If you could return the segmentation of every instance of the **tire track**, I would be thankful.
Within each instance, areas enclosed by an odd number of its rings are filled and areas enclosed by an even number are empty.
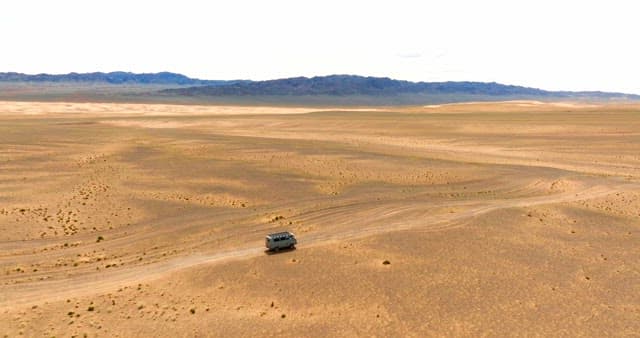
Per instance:
[[[460,226],[460,221],[497,210],[519,207],[526,207],[590,199],[614,193],[621,189],[638,188],[637,184],[628,183],[613,185],[596,185],[577,191],[566,192],[555,195],[493,200],[478,202],[470,201],[446,203],[441,207],[466,207],[465,211],[457,213],[431,214],[431,209],[425,207],[424,203],[416,202],[412,204],[400,206],[397,202],[370,206],[360,206],[355,215],[349,206],[331,208],[306,215],[307,220],[324,219],[323,223],[343,222],[338,230],[299,236],[301,249],[316,247],[340,241],[358,239],[388,232],[417,229],[429,232],[445,230]],[[202,265],[254,258],[264,254],[261,241],[253,241],[245,247],[208,254],[198,254],[111,272],[107,275],[95,273],[52,281],[40,281],[24,283],[2,287],[0,295],[0,309],[30,305],[44,302],[108,292],[128,284],[140,283],[159,278],[178,271]],[[370,223],[374,225],[362,227],[362,223]]]

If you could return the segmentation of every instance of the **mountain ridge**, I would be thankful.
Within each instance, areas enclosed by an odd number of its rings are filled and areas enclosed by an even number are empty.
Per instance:
[[[188,77],[182,74],[169,72],[145,73],[136,73],[120,71],[102,72],[78,73],[74,72],[63,74],[49,74],[45,73],[35,74],[28,74],[13,72],[8,72],[0,73],[0,82],[16,82],[39,83],[49,82],[50,83],[103,83],[119,85],[123,84],[152,85],[150,84],[169,85],[219,85],[240,82],[244,80],[203,80]]]
[[[640,95],[597,91],[583,91],[579,92],[565,91],[551,91],[528,87],[502,84],[494,82],[455,81],[437,82],[414,82],[402,80],[396,80],[386,77],[368,77],[353,75],[328,75],[330,76],[300,77],[261,81],[251,81],[213,86],[202,86],[160,90],[160,93],[167,94],[190,96],[310,96],[318,95],[337,96],[359,95],[372,96],[394,96],[402,94],[455,94],[501,96],[554,97],[573,97],[614,98],[640,99]]]
[[[28,75],[14,72],[0,73],[0,100],[18,100],[128,102],[173,102],[215,104],[298,104],[325,105],[329,104],[350,105],[412,105],[480,101],[497,101],[527,99],[542,100],[640,101],[640,95],[597,91],[552,91],[535,88],[489,82],[458,81],[436,82],[414,82],[389,78],[340,74],[327,76],[299,77],[261,81],[241,80],[205,80],[190,78],[181,74],[168,72],[150,73],[108,72]]]

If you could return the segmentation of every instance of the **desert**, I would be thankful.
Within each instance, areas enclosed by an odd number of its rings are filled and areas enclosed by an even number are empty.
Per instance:
[[[635,336],[640,330],[640,105],[636,103],[518,101],[385,107],[295,107],[0,101],[0,331],[4,336],[57,337],[329,336],[510,336]],[[264,235],[284,229],[296,233],[298,248],[277,253],[265,253]]]

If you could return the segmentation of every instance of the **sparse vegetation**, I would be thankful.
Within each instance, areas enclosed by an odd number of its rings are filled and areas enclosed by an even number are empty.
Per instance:
[[[281,215],[278,215],[271,219],[271,222],[275,222],[281,220],[283,220],[285,217]]]

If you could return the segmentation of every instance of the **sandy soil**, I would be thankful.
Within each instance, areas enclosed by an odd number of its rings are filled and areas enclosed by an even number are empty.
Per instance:
[[[0,333],[6,336],[101,336],[105,337],[280,336],[634,336],[640,332],[640,106],[629,104],[565,104],[520,101],[387,109],[353,110],[295,108],[0,102]],[[264,234],[284,229],[297,233],[298,249],[274,254],[264,253]]]

